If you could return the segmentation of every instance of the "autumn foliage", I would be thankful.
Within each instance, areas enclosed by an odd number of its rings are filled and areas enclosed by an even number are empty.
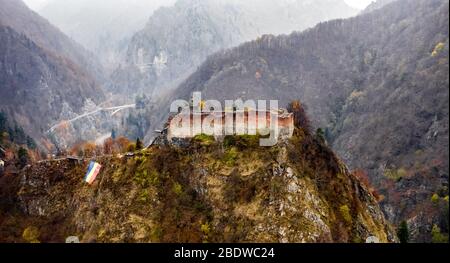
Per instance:
[[[311,123],[309,118],[307,115],[306,110],[306,106],[301,103],[300,101],[296,100],[291,102],[288,106],[287,110],[292,113],[294,114],[294,123],[295,127],[300,128],[301,128],[308,133],[311,129]]]
[[[81,142],[76,144],[69,150],[69,154],[74,156],[85,157],[90,157],[102,155],[109,155],[122,153],[126,153],[132,143],[125,137],[120,137],[116,139],[109,138],[104,141],[103,145],[97,145],[92,142]]]
[[[361,183],[367,187],[371,193],[377,200],[378,201],[382,201],[383,197],[384,196],[381,196],[375,188],[371,185],[370,180],[368,175],[365,171],[361,169],[356,169],[358,170],[353,171],[353,175],[357,178],[358,178]]]

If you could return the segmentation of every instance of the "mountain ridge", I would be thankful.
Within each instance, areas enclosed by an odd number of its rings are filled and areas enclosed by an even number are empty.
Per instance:
[[[126,44],[132,35],[143,28],[147,20],[156,9],[160,6],[165,6],[173,4],[173,0],[169,1],[154,1],[136,0],[132,1],[118,0],[96,0],[94,1],[67,0],[63,1],[52,1],[48,3],[37,12],[46,18],[58,27],[69,36],[76,40],[92,53],[96,54],[108,75],[122,60],[125,52]],[[65,12],[61,12],[64,8]]]
[[[22,0],[1,0],[0,17],[0,21],[1,23],[14,29],[18,32],[24,34],[43,48],[48,49],[56,54],[62,54],[75,63],[85,68],[94,73],[93,76],[101,80],[104,80],[102,67],[92,58],[93,54],[85,50],[82,46],[70,39],[54,26],[45,19],[32,10],[30,10]]]
[[[66,118],[68,114],[79,113],[86,104],[98,103],[104,99],[104,91],[100,85],[101,79],[95,70],[95,59],[89,58],[83,49],[42,18],[27,8],[22,1],[0,0],[0,32],[1,44],[0,55],[2,59],[0,66],[0,77],[1,81],[0,98],[0,109],[7,113],[10,120],[16,122],[22,127],[38,142],[39,146],[48,151],[50,143],[46,137],[46,132],[51,125]]]
[[[187,77],[211,54],[222,49],[229,48],[254,38],[268,31],[272,33],[283,33],[304,29],[324,20],[342,16],[346,17],[356,14],[356,10],[352,9],[341,0],[301,1],[285,1],[280,3],[266,0],[262,0],[246,2],[236,1],[216,1],[180,0],[173,6],[159,8],[147,22],[146,27],[134,35],[128,46],[126,58],[113,74],[112,82],[109,89],[113,91],[129,95],[135,95],[144,92],[151,98],[164,96],[174,89],[177,85]],[[300,16],[293,15],[299,13],[304,14]],[[261,13],[266,14],[263,19]],[[273,9],[281,11],[276,13]],[[307,10],[314,14],[308,14]]]

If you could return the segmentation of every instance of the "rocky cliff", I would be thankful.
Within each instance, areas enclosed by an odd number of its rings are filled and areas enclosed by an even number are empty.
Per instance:
[[[18,177],[2,177],[1,181],[3,197],[0,221],[0,241],[22,241],[33,233],[33,241],[50,242],[63,242],[67,236],[79,236],[83,242],[364,242],[367,237],[375,236],[383,242],[395,241],[394,235],[386,221],[375,199],[367,188],[357,180],[323,143],[300,128],[290,142],[270,148],[261,148],[254,137],[233,137],[220,143],[204,136],[196,137],[187,147],[156,146],[129,156],[99,157],[95,160],[104,166],[92,187],[82,181],[88,163],[86,159],[80,163],[63,160],[41,162],[24,169]]]

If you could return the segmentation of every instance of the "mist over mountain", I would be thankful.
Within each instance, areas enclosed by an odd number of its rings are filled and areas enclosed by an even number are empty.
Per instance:
[[[107,81],[106,87],[113,93],[104,97],[102,91],[95,89],[96,98],[94,103],[91,99],[86,107],[64,107],[58,106],[52,116],[52,121],[40,123],[39,132],[41,133],[51,126],[76,117],[78,113],[95,110],[102,97],[106,98],[109,105],[116,106],[134,102],[136,94],[144,93],[153,100],[153,95],[160,97],[167,93],[188,76],[211,54],[221,49],[237,45],[267,32],[284,33],[314,25],[318,21],[355,14],[356,10],[349,8],[342,0],[302,1],[279,1],[257,0],[244,2],[231,0],[227,1],[199,1],[183,0],[170,7],[170,2],[126,1],[71,1],[49,1],[38,11],[72,37],[66,36],[44,19],[34,12],[29,10],[21,1],[3,0],[2,11],[2,22],[24,34],[43,49],[70,60],[80,71],[100,85]],[[72,124],[69,129],[52,139],[55,143],[67,146],[79,139],[92,140],[104,135],[115,126],[120,126],[119,120],[113,120],[106,113]],[[148,130],[149,123],[153,123],[154,116],[148,116],[146,120],[132,116],[125,119],[123,127],[125,135],[143,137]],[[109,81],[101,64],[109,71],[119,64]],[[134,131],[134,126],[127,123],[134,118],[140,123],[139,132]],[[155,9],[163,4],[168,6],[160,9],[148,19]],[[87,51],[72,39],[80,42],[91,50]],[[142,27],[145,28],[131,38],[135,31]],[[40,67],[34,68],[30,66],[30,70],[40,71]],[[83,94],[76,99],[88,97]],[[40,134],[33,130],[34,137]],[[58,119],[57,112],[61,113]],[[104,63],[99,63],[98,58]]]
[[[50,0],[37,12],[59,28],[66,34],[97,55],[106,69],[112,70],[120,61],[128,43],[133,34],[143,28],[146,22],[154,11],[161,6],[168,6],[173,4],[176,0],[153,0],[151,1],[143,0]]]
[[[448,185],[448,106],[449,101],[448,52],[448,0],[402,0],[356,18],[326,22],[302,33],[276,37],[268,35],[230,50],[214,54],[191,76],[174,93],[177,98],[189,98],[192,91],[202,91],[205,99],[278,99],[285,105],[294,98],[298,98],[306,104],[317,128],[321,127],[333,147],[352,169],[364,169],[368,171],[372,182],[381,189],[385,199],[383,203],[386,213],[393,222],[409,219],[411,224],[427,226],[415,232],[415,240],[430,241],[431,226],[443,218],[434,211],[430,199],[433,193],[446,193]]]
[[[335,18],[347,17],[356,14],[357,10],[351,8],[342,0],[331,0],[309,1],[300,0],[292,1],[278,1],[262,0],[242,1],[208,0],[204,1],[194,0],[179,0],[174,6],[161,8],[152,15],[144,29],[134,35],[128,46],[125,60],[113,74],[110,89],[115,92],[133,96],[138,93],[144,93],[151,97],[158,97],[166,94],[188,76],[205,60],[207,56],[219,50],[235,46],[245,41],[251,40],[265,33],[281,34],[308,28],[319,22]]]
[[[103,91],[98,85],[102,70],[95,60],[89,59],[89,53],[27,7],[22,1],[12,0],[0,0],[0,58],[0,110],[4,111],[12,121],[23,127],[27,133],[38,139],[42,139],[46,131],[54,121],[68,118],[64,114],[79,112],[87,104],[101,101],[104,97]]]
[[[31,9],[35,11],[38,11],[48,4],[49,1],[52,1],[50,0],[23,0],[24,3]]]
[[[11,27],[19,33],[25,35],[42,47],[52,52],[61,54],[68,58],[77,64],[90,71],[94,77],[100,79],[104,78],[103,70],[100,64],[94,59],[92,59],[92,53],[85,50],[82,46],[75,42],[65,35],[58,29],[29,8],[20,0],[2,0],[0,10],[0,22],[5,26]]]

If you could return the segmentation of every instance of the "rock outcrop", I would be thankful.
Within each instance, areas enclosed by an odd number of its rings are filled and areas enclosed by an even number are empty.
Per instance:
[[[27,228],[34,227],[40,230],[40,242],[63,242],[67,236],[79,236],[82,242],[318,242],[363,242],[371,235],[383,242],[394,242],[395,238],[375,199],[366,187],[360,183],[334,155],[329,149],[310,135],[297,131],[295,136],[289,143],[270,148],[256,146],[252,137],[230,138],[223,143],[206,140],[194,140],[185,148],[156,146],[135,154],[134,156],[100,157],[95,160],[104,166],[92,187],[82,181],[88,162],[79,163],[66,160],[42,162],[28,167],[21,174],[15,189],[9,191],[16,201],[14,208],[3,209],[3,219],[0,223],[2,241],[21,241],[21,232]]]

